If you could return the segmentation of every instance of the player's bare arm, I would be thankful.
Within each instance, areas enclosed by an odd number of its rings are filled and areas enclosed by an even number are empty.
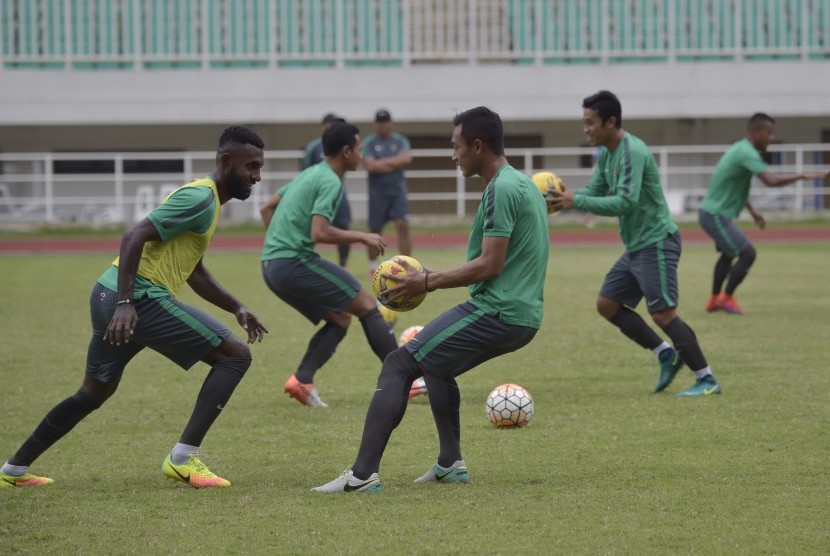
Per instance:
[[[767,186],[772,187],[781,187],[789,185],[801,180],[825,179],[830,172],[826,171],[821,171],[817,172],[809,172],[791,175],[778,175],[768,172],[763,172],[758,174],[758,178]]]
[[[132,295],[135,283],[135,277],[145,242],[158,241],[162,239],[153,224],[146,217],[124,232],[122,237],[119,255],[118,278],[118,288],[116,309],[104,335],[103,340],[115,345],[123,343],[128,343],[135,330],[138,318],[132,302]]]
[[[311,238],[315,243],[339,244],[362,243],[370,248],[377,249],[382,255],[385,250],[386,244],[381,235],[374,233],[366,233],[358,231],[340,229],[332,225],[328,219],[320,215],[312,215]]]
[[[746,206],[748,211],[752,217],[755,223],[760,229],[764,229],[766,224],[765,218],[763,216],[759,211],[757,211],[750,201],[747,201]]]
[[[255,314],[248,310],[245,305],[222,287],[200,260],[187,280],[188,285],[201,297],[207,301],[235,315],[238,323],[248,332],[248,343],[262,340],[268,331]]]
[[[260,209],[260,214],[265,228],[267,229],[279,203],[281,199],[280,193],[275,193],[272,197],[265,202]]]
[[[405,276],[384,275],[385,278],[396,280],[396,285],[385,292],[390,299],[406,299],[421,294],[429,288],[429,291],[458,287],[466,287],[473,283],[485,281],[499,276],[503,270],[509,242],[509,237],[485,237],[482,242],[482,252],[480,256],[454,269],[443,271],[431,271],[427,273],[418,273],[416,269],[401,258],[400,264],[408,270]]]

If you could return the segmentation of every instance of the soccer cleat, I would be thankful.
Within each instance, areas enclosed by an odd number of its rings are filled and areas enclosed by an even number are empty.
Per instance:
[[[28,473],[19,476],[9,475],[0,471],[0,487],[16,487],[39,486],[44,486],[54,483],[53,479],[45,477],[41,477]]]
[[[714,294],[711,294],[705,306],[706,312],[710,313],[715,312],[719,310],[718,301],[718,295]]]
[[[671,384],[677,373],[683,367],[684,362],[679,353],[674,348],[669,348],[662,351],[659,356],[660,366],[660,372],[658,381],[654,388],[654,393],[661,392]]]
[[[449,468],[444,467],[436,463],[422,476],[415,480],[414,483],[426,483],[430,482],[451,483],[469,483],[469,478],[468,471],[464,460],[458,460]]]
[[[319,396],[315,386],[312,384],[301,383],[293,373],[287,380],[284,385],[284,391],[303,405],[313,407],[329,407]]]
[[[377,493],[381,491],[381,486],[378,473],[371,474],[369,478],[365,480],[359,479],[355,477],[351,469],[343,472],[339,477],[328,483],[312,489],[313,491],[325,493],[351,492],[372,493]]]
[[[739,306],[736,299],[732,296],[722,292],[717,299],[717,305],[719,309],[730,314],[740,315],[744,315],[745,313]]]
[[[713,375],[710,374],[700,379],[697,379],[694,385],[687,389],[677,393],[676,396],[682,397],[705,396],[722,393],[722,389],[715,379]]]
[[[222,487],[228,487],[232,484],[226,479],[219,477],[209,470],[205,464],[194,454],[190,454],[187,463],[180,465],[176,465],[172,463],[171,455],[169,453],[165,458],[162,465],[162,471],[168,480],[184,482],[195,488]]]

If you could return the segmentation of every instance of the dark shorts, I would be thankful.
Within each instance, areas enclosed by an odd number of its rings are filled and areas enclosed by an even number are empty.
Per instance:
[[[130,342],[116,347],[104,341],[103,337],[115,311],[116,293],[96,282],[90,297],[90,309],[93,333],[88,349],[86,375],[102,382],[110,382],[119,380],[127,363],[144,348],[148,347],[163,355],[184,369],[188,369],[211,352],[232,334],[227,327],[203,311],[180,303],[171,296],[160,298],[143,298],[133,302],[139,320]]]
[[[714,240],[717,250],[722,253],[733,258],[738,256],[747,247],[751,245],[749,240],[730,218],[724,216],[711,214],[706,211],[698,209],[698,221],[703,230]]]
[[[352,220],[350,205],[344,189],[343,196],[340,203],[339,208],[332,223],[332,225],[340,229],[348,229]]]
[[[678,306],[679,297],[678,293],[677,268],[681,252],[681,243],[679,233],[675,232],[660,241],[634,253],[625,252],[616,262],[607,274],[600,290],[600,296],[619,302],[630,307],[636,307],[641,299],[645,296],[648,312],[652,313]]]
[[[292,258],[281,258],[263,261],[262,268],[264,280],[273,293],[302,314],[315,325],[319,323],[325,313],[330,312],[338,313],[344,311],[357,296],[361,289],[361,285],[354,276],[338,265],[316,255],[308,259]]]
[[[388,196],[373,194],[370,190],[369,200],[368,221],[370,230],[379,230],[388,222],[396,220],[409,220],[409,209],[407,195],[405,190],[399,194],[392,196]]]
[[[411,340],[405,346],[421,367],[425,374],[436,377],[456,377],[490,359],[516,350],[528,344],[538,331],[534,328],[502,324],[497,318],[487,315],[471,303],[465,302],[450,309],[430,322]]]

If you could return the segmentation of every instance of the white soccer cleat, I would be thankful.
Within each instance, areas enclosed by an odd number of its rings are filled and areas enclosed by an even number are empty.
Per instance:
[[[374,473],[366,480],[359,479],[354,476],[352,470],[349,469],[332,481],[321,486],[313,488],[313,491],[325,493],[353,492],[372,493],[376,493],[381,491],[381,486],[378,473]]]

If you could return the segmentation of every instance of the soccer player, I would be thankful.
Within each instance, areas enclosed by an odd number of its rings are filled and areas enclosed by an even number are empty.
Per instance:
[[[466,263],[451,270],[420,273],[412,272],[394,277],[399,284],[386,291],[392,299],[404,299],[441,288],[469,287],[470,300],[450,309],[429,323],[410,341],[387,357],[382,366],[377,385],[366,416],[361,444],[354,464],[338,478],[313,490],[326,493],[380,491],[379,469],[381,459],[390,436],[404,416],[412,382],[423,375],[429,394],[429,400],[439,437],[440,449],[436,464],[414,482],[467,483],[470,477],[461,453],[458,376],[492,358],[517,350],[530,342],[540,326],[543,314],[543,293],[548,257],[548,220],[544,200],[529,177],[509,165],[504,155],[502,122],[498,115],[484,106],[457,114],[453,120],[452,159],[466,177],[481,176],[487,184],[470,231]]]
[[[308,143],[304,151],[301,170],[304,170],[323,161],[325,157],[323,150],[321,137],[317,137]],[[349,229],[352,219],[350,207],[345,187],[342,187],[342,193],[343,197],[340,203],[338,211],[332,223],[336,227],[345,230]],[[337,245],[339,259],[339,263],[344,269],[347,265],[350,250],[350,244],[346,243]],[[322,128],[321,133],[325,131],[331,123],[337,121],[342,122],[346,120],[328,112],[324,117],[322,121]]]
[[[413,162],[408,137],[394,131],[394,125],[389,110],[381,109],[375,113],[375,133],[368,136],[363,144],[363,165],[368,173],[369,221],[369,231],[380,235],[385,224],[392,221],[396,229],[399,254],[410,256],[412,249],[409,231],[409,214],[407,186],[404,175],[404,168]],[[370,246],[368,250],[369,266],[369,276],[373,274],[377,266],[379,252]]]
[[[229,487],[230,482],[212,473],[199,458],[199,449],[205,435],[226,404],[251,363],[251,350],[221,323],[201,310],[180,303],[175,297],[185,282],[202,298],[234,315],[247,334],[247,342],[261,341],[267,329],[245,305],[221,287],[205,266],[202,259],[219,221],[220,207],[232,198],[243,200],[250,196],[253,187],[261,178],[264,143],[254,132],[244,127],[235,126],[225,129],[219,140],[215,170],[210,176],[196,180],[175,190],[145,218],[126,231],[121,240],[120,255],[95,283],[89,300],[93,331],[88,350],[85,377],[79,390],[53,408],[19,449],[0,469],[0,486],[34,486],[51,484],[54,480],[29,473],[29,467],[39,456],[115,393],[125,367],[133,357],[147,346],[187,370],[199,360],[211,366],[196,400],[195,407],[180,439],[162,462],[162,473],[170,479],[184,482],[194,487]]]
[[[653,351],[660,363],[660,373],[654,392],[663,391],[674,379],[684,362],[694,371],[697,383],[676,395],[681,396],[701,396],[721,393],[721,388],[715,379],[693,331],[677,314],[678,298],[677,267],[681,252],[681,241],[677,226],[672,220],[663,192],[656,163],[646,144],[634,135],[623,130],[621,103],[610,91],[601,91],[583,100],[583,131],[591,145],[602,147],[593,177],[586,188],[574,191],[566,189],[561,193],[552,191],[553,198],[550,202],[554,208],[564,210],[573,208],[598,215],[618,217],[621,237],[626,249],[605,277],[596,303],[598,312],[629,338],[642,347]],[[674,349],[651,329],[634,309],[643,297],[652,319],[668,336],[674,344]]]
[[[262,271],[265,282],[276,295],[316,325],[323,319],[326,323],[314,334],[296,371],[284,383],[284,391],[303,405],[314,407],[327,407],[313,383],[315,374],[331,357],[346,334],[352,315],[358,317],[371,348],[381,360],[398,346],[394,334],[378,310],[376,301],[351,274],[341,267],[322,258],[314,249],[315,243],[347,244],[360,242],[382,254],[386,244],[378,234],[337,229],[332,224],[342,199],[342,179],[346,172],[355,170],[360,162],[360,136],[357,128],[345,122],[332,122],[322,135],[325,160],[300,173],[296,178],[278,190],[261,208],[261,216],[267,230],[262,255]]]
[[[734,296],[735,291],[745,278],[756,257],[755,249],[743,232],[732,222],[746,206],[756,225],[762,230],[765,226],[765,220],[748,199],[752,176],[757,175],[764,184],[771,187],[785,186],[802,179],[824,179],[828,172],[806,173],[782,176],[771,174],[759,151],[764,152],[774,139],[774,119],[763,113],[756,113],[748,120],[746,136],[729,147],[717,164],[706,195],[701,203],[698,215],[700,225],[713,240],[720,256],[715,265],[711,294],[705,306],[707,312],[723,311],[738,315],[744,315]]]

